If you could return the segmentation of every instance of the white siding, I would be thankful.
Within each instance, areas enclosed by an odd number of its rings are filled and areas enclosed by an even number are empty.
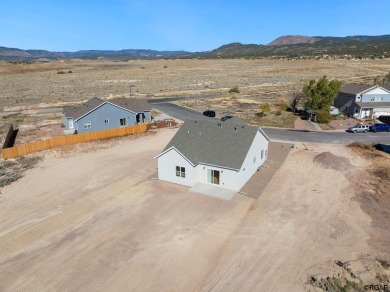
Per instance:
[[[225,188],[236,190],[240,189],[238,182],[239,182],[238,175],[238,171],[222,168],[200,164],[196,167],[197,171],[197,174],[198,182],[204,183],[208,184],[207,177],[207,171],[208,169],[220,171],[220,181],[219,186]]]
[[[383,89],[378,87],[364,93],[363,95],[368,94],[389,94],[389,92],[388,92]]]
[[[256,172],[258,168],[262,166],[267,159],[268,147],[268,140],[258,131],[254,139],[242,166],[239,172],[238,177],[239,182],[238,184],[240,190],[244,185],[252,176]],[[261,151],[264,150],[263,158],[261,158]],[[256,157],[256,161],[254,164],[254,157]]]
[[[158,179],[167,181],[171,182],[188,186],[193,186],[196,182],[196,171],[194,167],[178,152],[174,149],[169,150],[169,151],[157,158],[158,162]],[[176,166],[185,167],[186,178],[176,176]]]

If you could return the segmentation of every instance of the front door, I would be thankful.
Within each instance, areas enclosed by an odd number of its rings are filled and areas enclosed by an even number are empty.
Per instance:
[[[69,129],[73,129],[74,127],[74,121],[71,119],[69,119],[68,122]]]
[[[207,182],[213,184],[220,184],[220,171],[216,170],[207,169]]]

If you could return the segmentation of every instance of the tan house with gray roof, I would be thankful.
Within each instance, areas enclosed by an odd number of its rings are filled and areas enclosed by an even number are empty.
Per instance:
[[[98,98],[93,98],[81,106],[71,107],[66,107],[63,111],[64,117],[65,133],[81,133],[122,127],[150,121],[151,119],[151,107],[147,101],[133,98],[123,98],[107,100],[103,100]]]
[[[381,86],[377,85],[370,85],[353,83],[344,85],[340,90],[340,91],[334,102],[334,106],[339,109],[339,112],[358,119],[371,119],[383,115],[390,115],[390,85],[385,85]]]

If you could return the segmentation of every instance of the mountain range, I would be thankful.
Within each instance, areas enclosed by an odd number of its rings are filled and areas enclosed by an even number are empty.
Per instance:
[[[113,60],[146,59],[171,58],[231,58],[252,57],[256,58],[269,57],[294,57],[307,56],[340,55],[349,55],[357,57],[390,57],[390,35],[372,36],[367,36],[327,37],[317,36],[311,37],[295,35],[286,35],[278,38],[266,45],[233,43],[225,45],[211,51],[203,52],[170,51],[142,50],[136,49],[116,50],[85,50],[73,52],[54,52],[43,50],[25,50],[14,48],[0,47],[0,60],[13,61],[41,61],[57,59],[85,58],[90,59],[103,58]]]

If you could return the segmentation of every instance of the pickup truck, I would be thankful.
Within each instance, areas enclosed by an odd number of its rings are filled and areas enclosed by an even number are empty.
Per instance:
[[[390,132],[390,124],[375,124],[371,126],[370,125],[369,130],[372,132]]]

